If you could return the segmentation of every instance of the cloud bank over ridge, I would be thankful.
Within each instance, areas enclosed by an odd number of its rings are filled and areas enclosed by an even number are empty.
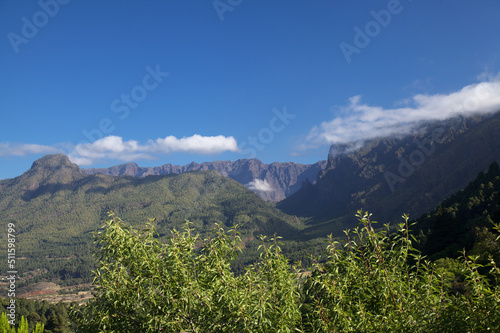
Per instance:
[[[408,134],[415,130],[422,124],[427,122],[444,120],[459,116],[470,116],[476,114],[488,114],[500,111],[500,77],[498,76],[489,81],[468,85],[458,91],[448,94],[439,94],[431,95],[419,94],[414,96],[402,107],[388,109],[378,106],[372,106],[362,102],[360,95],[351,97],[348,105],[339,108],[341,115],[312,128],[303,144],[299,146],[300,150],[315,148],[327,144],[346,145],[355,149],[361,146],[367,141],[376,138]]]

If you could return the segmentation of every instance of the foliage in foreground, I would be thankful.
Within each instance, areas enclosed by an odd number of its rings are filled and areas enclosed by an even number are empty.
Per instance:
[[[453,261],[466,279],[462,290],[454,290],[449,283],[449,271],[425,259],[412,246],[413,237],[408,230],[408,217],[404,217],[406,223],[400,224],[397,233],[390,234],[389,224],[383,231],[375,231],[369,214],[357,212],[362,226],[346,232],[347,239],[342,245],[331,240],[328,246],[329,256],[326,264],[317,266],[310,280],[306,282],[304,289],[307,293],[307,298],[303,305],[308,331],[336,332],[481,332],[500,328],[499,290],[497,285],[493,286],[477,271],[481,266],[475,262],[478,257],[467,257],[464,251],[462,262]],[[492,276],[498,276],[499,270],[492,261],[491,270]]]
[[[29,333],[28,321],[23,316],[17,329],[10,324],[6,313],[2,313],[0,316],[0,332],[3,333]],[[33,330],[32,329],[31,333],[43,333],[44,331],[44,325],[41,323],[37,323]]]
[[[75,318],[85,332],[233,332],[237,330],[248,332],[292,331],[300,318],[299,305],[299,296],[294,273],[290,272],[287,261],[275,245],[265,246],[261,256],[261,262],[247,268],[244,274],[236,277],[231,270],[230,263],[235,257],[241,242],[235,231],[230,237],[219,228],[214,238],[200,241],[199,236],[191,233],[189,226],[182,232],[174,230],[168,244],[162,244],[155,237],[154,227],[139,232],[124,227],[119,219],[112,216],[107,220],[105,229],[97,238],[98,249],[97,254],[98,266],[95,279],[97,295],[81,312],[75,313]]]
[[[451,288],[446,265],[440,267],[422,257],[413,247],[407,217],[396,233],[390,234],[389,227],[375,232],[368,213],[358,212],[360,226],[346,233],[347,239],[342,245],[330,239],[327,262],[316,265],[311,273],[299,273],[297,267],[291,267],[274,240],[270,243],[262,241],[260,261],[246,268],[245,274],[235,275],[231,270],[231,264],[242,245],[235,229],[227,234],[219,227],[212,238],[201,239],[192,233],[188,223],[182,232],[174,230],[168,244],[161,243],[155,237],[153,225],[142,231],[127,229],[119,219],[111,215],[106,222],[104,230],[96,236],[98,268],[95,272],[96,296],[87,306],[74,310],[71,314],[83,332],[368,332],[478,332],[500,329],[499,284],[491,283],[478,272],[479,264],[463,252],[463,259],[447,266],[460,270],[465,279],[461,289]],[[499,277],[499,270],[492,260],[490,276]]]
[[[68,312],[69,308],[68,304],[61,302],[54,304],[52,304],[47,301],[40,301],[22,298],[17,298],[15,304],[16,304],[15,313],[16,311],[15,325],[21,325],[21,319],[26,318],[28,325],[28,329],[31,333],[36,327],[36,325],[44,325],[44,333],[74,333],[74,327],[70,321]],[[10,303],[10,298],[0,298],[0,312],[6,314],[10,313],[9,307]],[[3,332],[0,328],[0,333],[4,333]]]

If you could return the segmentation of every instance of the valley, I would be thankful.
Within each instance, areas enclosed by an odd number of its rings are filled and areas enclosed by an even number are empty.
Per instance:
[[[339,148],[332,146],[327,161],[308,166],[291,163],[275,163],[266,165],[256,159],[196,164],[181,167],[169,165],[153,168],[142,168],[132,163],[104,169],[81,169],[63,155],[48,155],[34,162],[30,170],[17,178],[0,181],[0,218],[18,227],[18,257],[28,258],[17,262],[22,272],[44,269],[44,273],[31,278],[32,283],[47,281],[68,285],[91,282],[93,232],[99,229],[108,212],[113,212],[133,227],[138,227],[153,219],[160,238],[165,240],[173,229],[180,229],[185,220],[189,220],[202,236],[209,235],[216,222],[227,228],[237,225],[244,241],[245,250],[234,264],[237,269],[242,269],[256,254],[258,234],[277,235],[284,237],[284,250],[291,260],[309,262],[308,253],[321,254],[321,240],[330,234],[342,238],[343,230],[353,227],[356,222],[354,215],[357,209],[369,210],[379,220],[396,224],[404,212],[415,218],[431,210],[450,195],[463,188],[480,172],[486,171],[491,161],[500,160],[500,138],[497,129],[500,125],[500,114],[492,117],[463,119],[431,124],[415,135],[399,138],[383,138],[369,142],[362,148],[352,152],[332,153]],[[262,178],[273,184],[286,184],[277,191],[288,196],[275,205],[269,196],[268,203],[244,185]],[[417,150],[426,160],[407,166]],[[396,175],[397,184],[388,179],[388,174]],[[407,167],[405,177],[397,172],[404,171],[402,166]]]

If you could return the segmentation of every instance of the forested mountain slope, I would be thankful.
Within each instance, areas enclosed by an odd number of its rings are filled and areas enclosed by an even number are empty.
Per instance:
[[[482,172],[462,190],[446,199],[433,211],[418,218],[415,222],[414,233],[419,236],[420,246],[424,254],[434,259],[445,257],[455,258],[461,250],[466,249],[471,254],[480,255],[484,264],[487,260],[489,254],[494,255],[496,260],[500,259],[500,248],[495,240],[499,233],[491,228],[500,221],[500,169],[498,163],[493,162],[486,173]]]
[[[99,228],[110,211],[114,211],[134,226],[143,226],[151,218],[156,218],[156,227],[160,235],[170,234],[172,228],[180,228],[186,219],[191,220],[193,229],[203,234],[211,232],[216,223],[222,223],[226,228],[238,223],[243,238],[252,238],[255,233],[266,232],[284,235],[296,232],[290,223],[295,223],[295,219],[283,214],[249,190],[232,179],[222,176],[214,170],[203,172],[191,172],[179,175],[148,176],[143,178],[127,176],[114,177],[100,174],[86,175],[63,154],[46,156],[34,162],[32,168],[19,177],[0,181],[0,220],[14,223],[16,231],[16,249],[19,265],[25,265],[21,272],[39,267],[53,269],[71,264],[67,269],[86,271],[84,267],[75,267],[75,265],[86,265],[85,260],[78,261],[90,255],[92,244],[92,232]]]

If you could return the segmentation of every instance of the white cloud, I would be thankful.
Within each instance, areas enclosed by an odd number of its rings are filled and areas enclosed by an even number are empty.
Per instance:
[[[61,152],[61,149],[55,147],[43,145],[36,144],[6,143],[0,143],[0,156],[25,156],[31,154],[43,154],[56,153]]]
[[[399,135],[410,133],[418,128],[422,123],[449,119],[460,115],[467,116],[474,114],[486,114],[500,111],[500,80],[497,75],[490,81],[469,85],[456,92],[448,94],[437,94],[433,95],[419,94],[412,97],[405,106],[389,109],[377,106],[371,106],[361,102],[361,96],[351,97],[347,106],[340,108],[342,115],[312,128],[305,141],[299,148],[303,150],[317,147],[324,144],[332,144],[347,145],[355,148],[360,146],[368,140],[380,137]]]
[[[139,159],[152,159],[155,157],[147,152],[151,150],[151,147],[146,145],[140,145],[137,141],[133,140],[124,141],[120,136],[108,136],[91,143],[82,143],[75,146],[69,156],[72,162],[82,165],[91,165],[98,161],[112,159],[123,161],[131,161]]]
[[[0,156],[24,156],[30,154],[63,153],[67,155],[73,163],[83,166],[88,166],[100,162],[109,160],[130,161],[141,159],[153,159],[161,155],[177,152],[204,154],[219,154],[228,151],[239,151],[238,145],[234,137],[216,136],[203,136],[196,134],[190,137],[184,137],[180,139],[173,136],[168,136],[163,139],[149,140],[144,145],[135,140],[125,140],[118,136],[109,136],[99,139],[92,143],[81,143],[76,145],[66,144],[58,144],[54,146],[46,146],[34,144],[22,144],[0,143]]]
[[[236,152],[240,150],[234,137],[226,137],[221,135],[217,136],[203,136],[196,134],[190,137],[184,137],[180,139],[173,136],[168,136],[164,139],[158,138],[153,145],[154,150],[165,153],[176,152],[185,152],[203,154],[218,154],[227,151],[231,151]]]
[[[274,191],[274,190],[267,180],[254,179],[254,180],[245,185],[247,188],[253,191],[257,191],[268,192]]]
[[[141,144],[137,141],[133,140],[123,141],[122,137],[114,136],[108,136],[91,143],[78,144],[74,149],[74,153],[70,154],[70,159],[76,163],[82,165],[90,165],[99,160],[114,159],[124,161],[131,161],[139,159],[152,159],[159,155],[168,154],[174,152],[179,152],[203,154],[219,154],[228,151],[238,151],[237,141],[232,137],[218,136],[203,136],[196,134],[190,137],[184,137],[180,139],[173,136],[168,136],[163,139],[150,140],[145,144]]]

